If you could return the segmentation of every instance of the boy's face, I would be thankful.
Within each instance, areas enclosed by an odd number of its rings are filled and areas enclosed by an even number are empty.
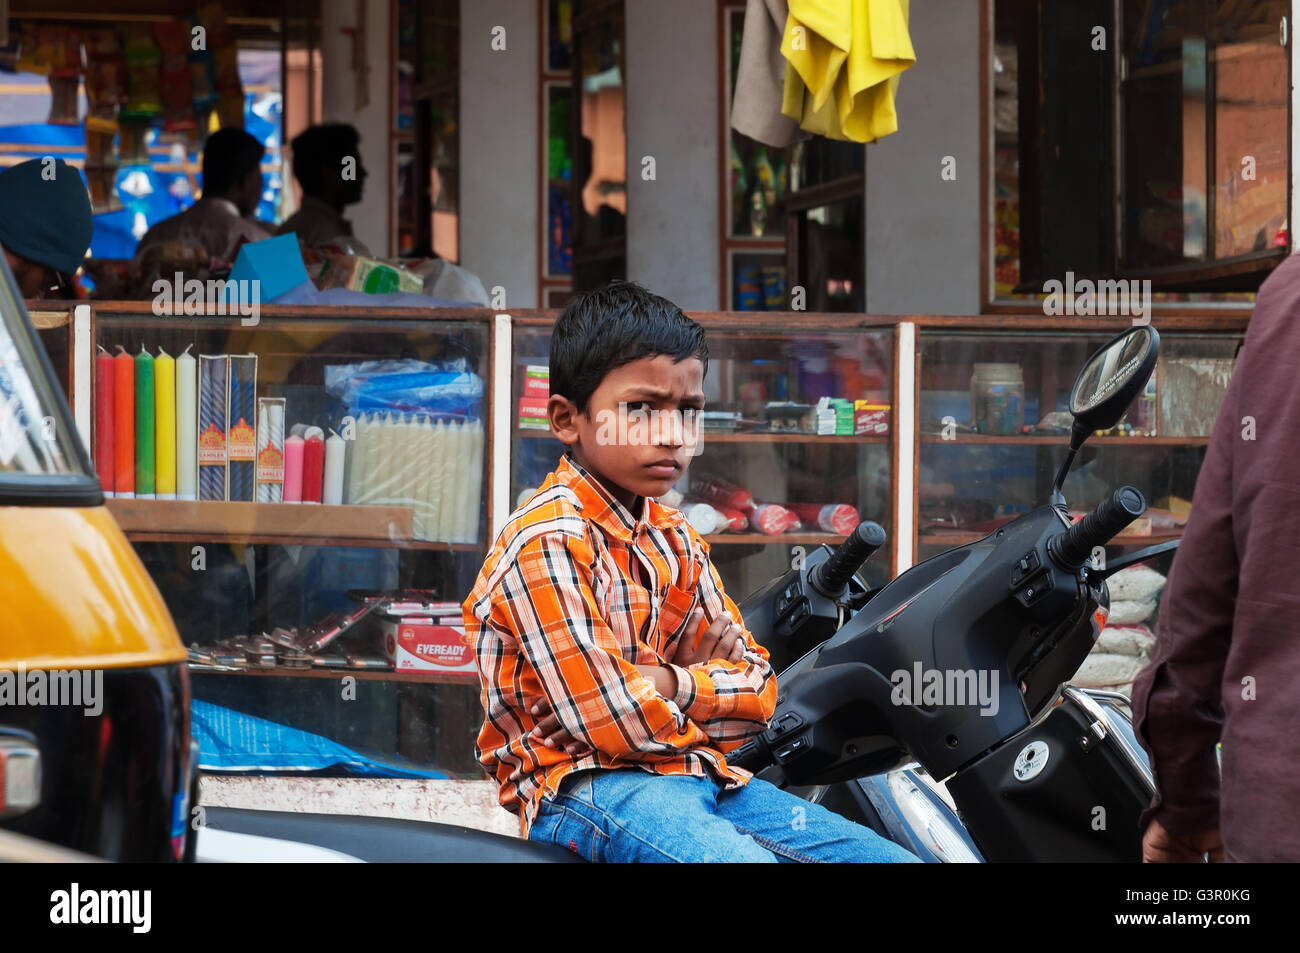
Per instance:
[[[552,432],[571,449],[574,458],[635,514],[636,496],[658,497],[670,489],[679,477],[698,443],[698,411],[704,407],[702,361],[693,357],[677,361],[670,355],[655,355],[634,360],[608,373],[592,394],[585,413],[578,413],[574,404],[562,395],[551,395],[547,406]]]

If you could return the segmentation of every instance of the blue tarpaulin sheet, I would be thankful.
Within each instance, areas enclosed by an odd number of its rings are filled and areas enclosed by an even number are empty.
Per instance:
[[[199,767],[203,770],[222,772],[302,772],[341,767],[356,775],[406,778],[448,778],[445,773],[419,767],[409,763],[361,753],[324,737],[207,702],[193,700],[191,704],[192,733],[200,745]]]

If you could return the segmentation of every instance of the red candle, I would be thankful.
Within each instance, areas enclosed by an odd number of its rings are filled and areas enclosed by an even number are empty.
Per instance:
[[[322,499],[323,475],[325,444],[319,428],[311,428],[304,442],[303,459],[302,491],[301,500],[305,503],[320,503]]]
[[[119,344],[119,354],[113,358],[115,374],[115,392],[114,405],[115,427],[114,443],[115,457],[115,495],[121,497],[134,497],[135,455],[134,435],[135,417],[135,363],[133,357],[125,352]]]
[[[95,462],[102,488],[106,495],[112,496],[115,489],[115,460],[114,439],[115,417],[115,368],[113,356],[101,347],[96,359],[95,428]]]

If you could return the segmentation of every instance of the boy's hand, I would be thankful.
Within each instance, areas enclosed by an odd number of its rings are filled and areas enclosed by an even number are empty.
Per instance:
[[[591,750],[585,743],[576,739],[563,727],[546,699],[543,698],[531,708],[531,713],[540,720],[530,735],[533,739],[540,739],[546,747],[558,750],[562,750],[571,755],[585,753]]]
[[[733,621],[729,613],[725,612],[712,622],[700,637],[698,643],[692,648],[693,634],[703,617],[703,608],[696,608],[688,621],[686,630],[671,662],[683,667],[716,659],[738,662],[742,660],[747,645],[740,625]]]

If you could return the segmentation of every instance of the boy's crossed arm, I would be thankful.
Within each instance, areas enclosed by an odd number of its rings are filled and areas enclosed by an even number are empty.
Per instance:
[[[776,684],[765,652],[742,631],[728,634],[724,615],[708,627],[698,645],[680,649],[667,666],[634,665],[622,656],[617,638],[600,612],[590,583],[593,554],[586,540],[565,534],[548,534],[527,543],[501,578],[492,611],[495,622],[513,633],[522,654],[539,679],[544,697],[529,713],[540,722],[531,734],[537,740],[556,735],[571,751],[579,744],[615,757],[676,753],[706,743],[727,751],[765,726],[775,704]],[[723,592],[712,566],[701,596],[722,605],[738,619],[739,612]],[[698,653],[725,656],[700,660]]]

